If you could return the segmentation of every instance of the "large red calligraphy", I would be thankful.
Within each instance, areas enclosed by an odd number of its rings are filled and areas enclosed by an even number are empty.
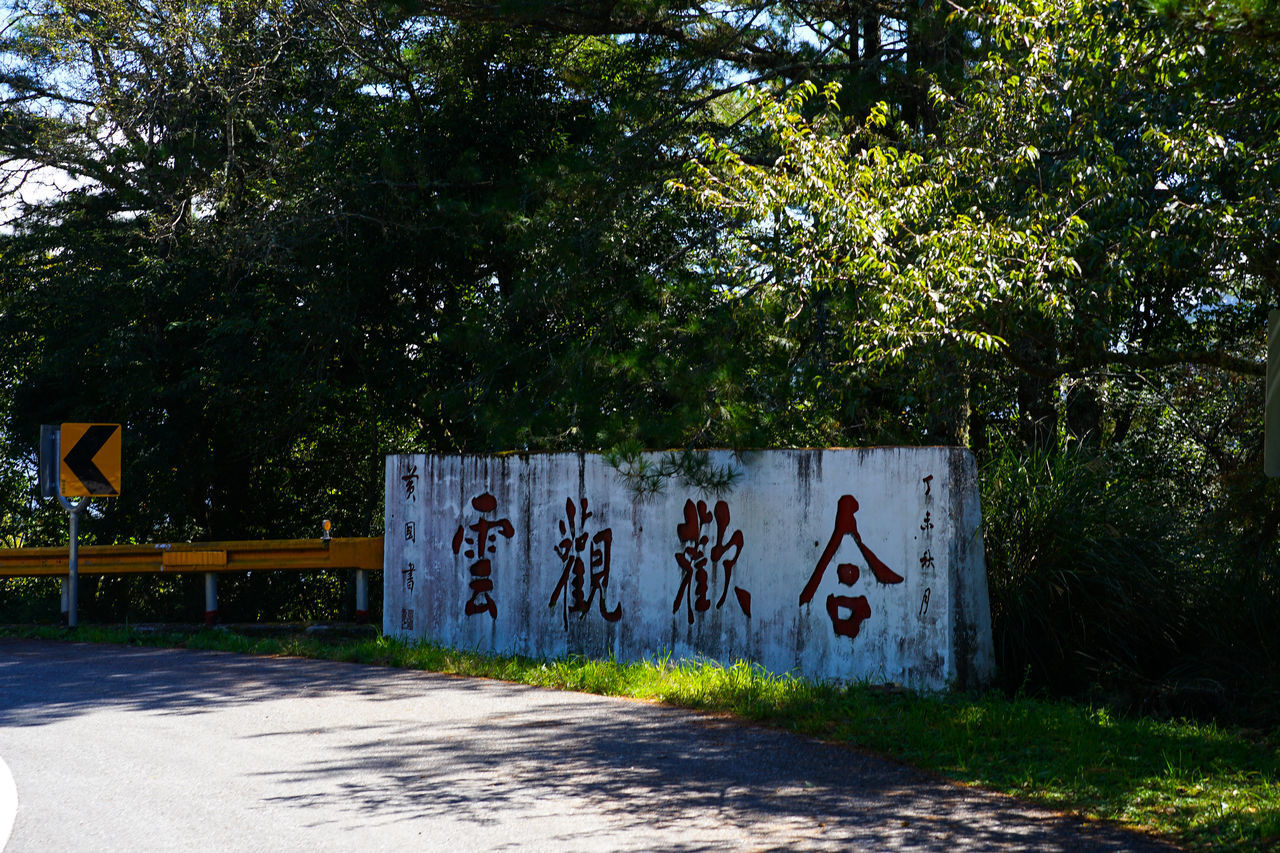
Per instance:
[[[722,592],[716,604],[717,610],[724,604],[731,583],[732,571],[742,553],[744,539],[740,529],[725,538],[730,524],[730,511],[727,503],[721,499],[710,512],[705,501],[689,499],[684,506],[684,521],[676,526],[682,549],[674,555],[682,573],[681,583],[672,609],[673,614],[678,612],[682,603],[686,605],[689,623],[693,624],[695,612],[700,614],[710,609],[712,603],[708,597],[711,575],[718,566],[722,571]],[[750,592],[740,587],[734,587],[735,595],[744,614],[750,616]],[[709,535],[704,534],[702,529],[714,519],[716,523],[716,541],[708,553]]]
[[[851,536],[875,577],[881,584],[895,584],[903,582],[904,578],[893,571],[864,543],[858,530],[855,515],[860,506],[852,495],[843,495],[838,501],[835,525],[829,541],[799,599],[801,605],[811,602],[826,571],[844,539]],[[826,608],[836,634],[853,638],[858,635],[862,622],[871,616],[869,604],[865,596],[832,595],[827,596]],[[837,566],[837,578],[842,585],[851,586],[858,580],[860,572],[852,563],[842,563]],[[840,615],[842,610],[848,611],[848,616]]]
[[[492,563],[487,555],[496,552],[496,536],[501,535],[508,539],[514,536],[514,527],[507,518],[490,520],[481,516],[474,524],[467,526],[460,525],[453,538],[452,547],[455,556],[463,549],[464,544],[471,546],[465,550],[465,555],[475,560],[469,568],[472,579],[469,585],[473,593],[464,608],[467,616],[487,612],[496,620],[497,606],[491,594],[494,589],[492,577]],[[497,507],[497,501],[493,495],[486,492],[471,501],[473,508],[482,514],[494,512]],[[465,535],[468,530],[474,532],[474,538]]]
[[[562,538],[554,550],[563,563],[563,570],[548,606],[554,608],[562,593],[566,594],[562,603],[562,619],[566,630],[568,626],[568,613],[573,612],[585,617],[598,593],[600,614],[607,622],[616,622],[622,617],[621,603],[611,610],[607,609],[606,601],[611,565],[612,529],[607,527],[590,536],[586,528],[587,519],[594,515],[588,508],[587,498],[581,498],[580,527],[573,499],[567,498],[565,508],[566,517],[558,522]],[[590,588],[586,589],[588,567],[583,558],[584,550],[588,555]]]

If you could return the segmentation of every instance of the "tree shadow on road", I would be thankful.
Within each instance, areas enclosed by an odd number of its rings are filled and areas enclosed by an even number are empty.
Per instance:
[[[462,825],[485,850],[525,846],[490,831],[513,814],[525,815],[541,849],[589,849],[603,827],[609,827],[610,849],[689,851],[726,848],[762,850],[916,850],[946,852],[974,850],[1171,850],[1133,833],[1044,812],[1003,797],[955,785],[861,752],[738,722],[639,702],[532,688],[508,683],[328,662],[182,650],[0,641],[0,727],[36,727],[104,708],[156,715],[199,715],[249,705],[307,700],[314,706],[336,698],[374,704],[356,720],[299,725],[286,713],[258,730],[227,735],[251,739],[320,738],[312,758],[257,774],[273,793],[269,801],[310,811],[319,822],[335,812],[364,826],[434,818]]]

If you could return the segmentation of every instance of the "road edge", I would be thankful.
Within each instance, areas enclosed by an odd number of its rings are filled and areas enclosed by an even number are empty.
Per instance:
[[[17,803],[17,796],[16,785],[9,769],[1,756],[0,758],[0,851],[4,850],[9,839],[16,819]]]

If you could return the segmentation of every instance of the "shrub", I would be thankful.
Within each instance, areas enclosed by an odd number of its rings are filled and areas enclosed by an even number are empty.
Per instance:
[[[1165,547],[1173,514],[1154,489],[1115,475],[1104,453],[1077,445],[1047,450],[1024,450],[997,438],[981,471],[985,538],[997,660],[1003,685],[1009,689],[1028,688],[1059,694],[1075,694],[1096,683],[1159,679],[1172,662],[1186,628],[1187,616],[1180,604],[1180,579]]]

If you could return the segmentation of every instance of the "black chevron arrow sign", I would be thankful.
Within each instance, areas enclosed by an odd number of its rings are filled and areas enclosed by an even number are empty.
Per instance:
[[[60,442],[63,449],[61,464],[61,488],[63,496],[114,497],[120,494],[121,454],[121,428],[119,424],[78,424],[64,423],[61,428]]]

